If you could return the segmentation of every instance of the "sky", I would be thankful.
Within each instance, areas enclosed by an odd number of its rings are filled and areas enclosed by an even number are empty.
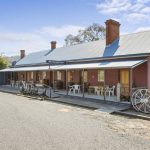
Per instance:
[[[121,23],[121,34],[126,34],[134,32],[138,32],[146,30],[150,30],[150,0],[0,0],[0,55],[11,56],[15,55],[19,55],[19,50],[25,49],[27,54],[41,50],[50,49],[50,41],[57,41],[57,47],[61,47],[65,44],[64,40],[67,35],[70,34],[76,35],[79,29],[83,29],[88,26],[94,23],[98,23],[101,25],[105,25],[105,21],[111,18],[116,20]]]

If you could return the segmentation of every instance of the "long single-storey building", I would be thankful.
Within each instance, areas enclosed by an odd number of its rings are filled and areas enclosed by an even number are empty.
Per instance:
[[[120,35],[120,23],[114,20],[110,19],[105,22],[106,24],[106,39],[101,39],[97,41],[90,42],[66,47],[56,48],[56,42],[54,41],[51,42],[51,47],[49,50],[45,50],[29,54],[30,55],[25,56],[25,50],[20,50],[20,59],[13,67],[5,69],[0,71],[1,77],[0,84],[9,84],[13,81],[19,81],[24,80],[28,82],[32,81],[36,83],[43,83],[51,86],[61,93],[66,93],[68,94],[72,92],[72,85],[79,85],[75,87],[77,91],[72,94],[79,95],[80,92],[82,96],[92,97],[93,94],[98,98],[103,96],[110,101],[113,96],[113,100],[117,100],[118,93],[120,92],[121,100],[129,100],[132,93],[133,89],[139,88],[143,88],[150,89],[150,31],[145,31],[137,33],[128,34],[124,35]]]

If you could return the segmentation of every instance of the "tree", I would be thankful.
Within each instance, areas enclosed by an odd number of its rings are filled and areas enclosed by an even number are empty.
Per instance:
[[[3,69],[7,67],[8,66],[8,62],[7,59],[6,59],[1,56],[0,57],[0,69]]]
[[[79,36],[74,36],[70,34],[65,38],[66,47],[67,46],[74,45],[79,43],[80,41],[80,40]]]
[[[79,30],[77,35],[75,36],[70,34],[65,38],[65,42],[66,46],[74,45],[87,42],[94,41],[101,39],[104,39],[105,37],[105,27],[100,25],[96,23],[93,23],[93,24],[89,26],[83,30]]]

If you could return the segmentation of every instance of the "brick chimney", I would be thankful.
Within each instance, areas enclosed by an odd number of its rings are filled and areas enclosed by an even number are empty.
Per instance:
[[[56,48],[56,41],[51,41],[51,50],[52,50]]]
[[[21,59],[25,57],[25,50],[20,50],[20,59]]]
[[[114,20],[110,19],[105,22],[106,26],[106,45],[109,45],[110,44],[117,39],[119,39],[120,33],[120,23]]]

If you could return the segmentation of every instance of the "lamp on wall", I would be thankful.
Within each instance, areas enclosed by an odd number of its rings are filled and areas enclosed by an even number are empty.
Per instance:
[[[92,79],[96,78],[94,77],[96,76],[92,75]]]

